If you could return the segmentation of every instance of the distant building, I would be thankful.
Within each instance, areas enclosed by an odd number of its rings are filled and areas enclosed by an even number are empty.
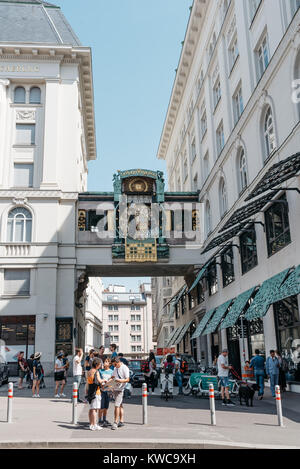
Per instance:
[[[102,296],[103,286],[102,279],[97,277],[90,277],[88,286],[85,295],[86,295],[85,310],[85,350],[86,352],[92,348],[97,349],[103,344],[103,325],[102,302]]]

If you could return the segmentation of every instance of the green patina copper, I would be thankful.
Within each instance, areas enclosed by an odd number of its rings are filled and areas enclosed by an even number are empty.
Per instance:
[[[273,304],[277,294],[287,276],[290,269],[286,269],[286,270],[265,281],[260,288],[248,310],[244,318],[248,320],[253,320],[265,316],[271,304]]]
[[[222,319],[226,313],[233,300],[231,299],[222,305],[218,307],[215,313],[206,328],[202,334],[202,335],[206,335],[215,332]]]
[[[234,326],[238,320],[240,316],[244,311],[245,307],[246,307],[249,300],[251,298],[257,287],[254,287],[239,295],[235,300],[228,313],[225,318],[220,327],[221,330],[227,328]]]
[[[206,326],[208,322],[214,313],[215,311],[215,307],[214,309],[207,311],[198,325],[191,339],[195,339],[199,337]]]
[[[281,286],[277,293],[275,293],[273,303],[274,303],[289,297],[292,296],[300,294],[300,265],[294,269],[289,275],[282,285]]]
[[[192,323],[194,321],[192,320],[190,321],[184,325],[180,333],[177,337],[174,343],[174,345],[180,344]]]

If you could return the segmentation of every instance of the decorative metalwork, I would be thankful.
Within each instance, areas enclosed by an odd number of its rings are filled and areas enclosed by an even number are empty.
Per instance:
[[[215,311],[215,307],[214,309],[207,311],[198,325],[191,339],[195,339],[199,337],[206,326],[208,322],[214,313]]]
[[[294,326],[295,324],[299,322],[298,311],[298,306],[297,297],[293,296],[287,300],[282,300],[274,304],[274,316],[275,314],[277,324],[279,328],[285,328]]]
[[[157,257],[156,240],[154,239],[150,241],[149,240],[145,241],[139,240],[132,241],[126,240],[125,249],[125,262],[157,262]]]
[[[174,345],[180,344],[192,323],[194,321],[192,320],[185,324],[185,325],[176,339],[174,343]]]
[[[235,300],[224,320],[221,325],[220,329],[224,329],[226,328],[233,327],[236,323],[238,320],[240,316],[244,311],[248,303],[250,298],[251,298],[257,287],[254,287],[239,295]]]
[[[167,342],[167,345],[165,346],[169,347],[169,346],[172,342],[174,337],[176,336],[174,335],[177,335],[180,328],[175,328],[177,329],[174,329],[171,333]]]
[[[214,248],[223,244],[227,241],[238,235],[249,222],[248,221],[246,222],[240,223],[238,226],[231,230],[213,239],[208,245],[202,252],[202,253],[206,253]]]
[[[259,335],[264,333],[263,324],[263,323],[262,319],[258,318],[250,321],[249,322],[248,324],[249,328],[249,335],[252,336]]]
[[[203,335],[207,335],[211,333],[215,332],[222,319],[226,313],[233,300],[231,299],[222,305],[218,307],[215,313],[210,321],[208,325],[202,334]]]
[[[168,346],[173,345],[175,345],[177,339],[183,329],[184,329],[185,325],[182,325],[184,326],[180,326],[177,330],[176,328],[176,332],[172,338],[173,339],[169,341]]]
[[[300,153],[296,153],[288,158],[272,166],[250,194],[246,200],[249,200],[275,187],[292,178],[297,175],[300,170]]]
[[[199,283],[204,276],[210,264],[210,262],[206,264],[205,265],[202,269],[201,269],[197,275],[196,279],[195,280],[192,285],[188,291],[188,293],[192,292],[192,291]]]
[[[69,319],[63,320],[65,319],[57,319],[56,322],[56,341],[58,342],[67,341],[71,341],[73,337],[72,330],[72,323],[73,325],[72,319],[68,320]]]
[[[289,297],[300,294],[300,264],[296,269],[291,272],[285,281],[280,288],[275,294],[274,299],[274,303]]]
[[[81,231],[85,231],[86,227],[86,211],[84,210],[79,210],[78,213],[78,230]]]
[[[256,214],[264,208],[273,198],[278,192],[278,190],[275,190],[264,196],[242,207],[235,212],[224,225],[220,232],[222,232],[247,219]]]
[[[276,295],[287,275],[290,269],[286,269],[286,270],[265,281],[260,288],[248,310],[245,316],[246,320],[251,320],[265,316],[271,304],[274,303],[274,299]]]

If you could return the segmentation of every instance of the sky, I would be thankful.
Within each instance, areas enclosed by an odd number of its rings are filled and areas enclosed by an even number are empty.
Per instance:
[[[97,160],[89,163],[88,191],[112,191],[112,175],[119,170],[140,168],[165,171],[165,163],[156,158],[157,151],[181,51],[181,43],[184,39],[192,0],[48,0],[60,7],[83,45],[92,47],[97,149]],[[104,279],[104,285],[115,282],[125,284],[130,288],[137,289],[138,279]]]

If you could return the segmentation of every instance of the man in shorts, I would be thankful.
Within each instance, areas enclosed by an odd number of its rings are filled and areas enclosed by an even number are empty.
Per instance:
[[[222,405],[229,406],[234,406],[235,404],[230,400],[229,391],[229,370],[233,367],[228,364],[228,351],[227,349],[223,349],[222,353],[219,355],[217,363],[218,369],[218,376],[220,380],[221,385],[221,389]]]
[[[119,383],[118,387],[113,391],[113,395],[115,402],[114,422],[111,428],[115,430],[119,427],[124,427],[124,415],[123,402],[124,390],[126,386],[130,379],[129,368],[121,361],[119,357],[116,357],[111,360],[114,367],[113,374],[111,380],[113,380],[117,383]]]

